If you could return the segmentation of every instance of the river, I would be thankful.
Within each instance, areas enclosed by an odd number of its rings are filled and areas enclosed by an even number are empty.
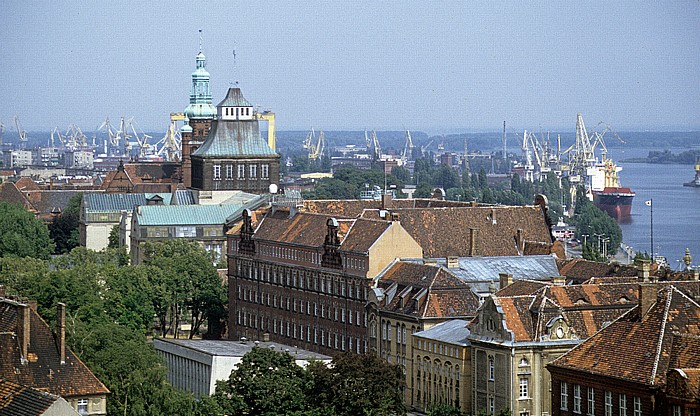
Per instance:
[[[636,193],[633,203],[631,223],[621,224],[624,242],[633,247],[634,251],[650,252],[651,238],[651,216],[653,208],[653,226],[654,254],[666,257],[671,268],[678,269],[687,247],[694,258],[693,265],[700,265],[700,188],[683,187],[683,183],[690,181],[694,176],[693,165],[677,165],[619,162],[627,158],[645,157],[651,149],[646,148],[610,148],[610,155],[623,169],[620,173],[621,186],[632,188]],[[648,200],[653,200],[652,208],[644,204]],[[672,149],[674,154],[688,149]]]

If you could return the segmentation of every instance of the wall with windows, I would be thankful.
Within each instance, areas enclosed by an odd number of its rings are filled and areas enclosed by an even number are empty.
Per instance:
[[[644,386],[622,380],[616,380],[594,377],[574,372],[560,373],[560,370],[555,370],[552,375],[551,393],[552,409],[551,414],[559,416],[579,415],[602,416],[639,416],[655,414],[653,393]]]
[[[101,416],[107,414],[106,404],[107,406],[107,400],[105,395],[99,395],[95,396],[71,397],[64,397],[69,404],[77,411],[79,415]]]
[[[192,188],[206,190],[239,190],[252,193],[267,193],[270,184],[279,184],[279,157],[274,158],[256,159],[242,159],[238,158],[224,159],[210,159],[194,158],[192,162]]]
[[[458,408],[465,413],[471,412],[471,356],[468,347],[419,337],[413,337],[413,371],[407,377],[407,384],[412,384],[412,396],[405,402],[414,408],[426,411],[433,405],[449,405]]]

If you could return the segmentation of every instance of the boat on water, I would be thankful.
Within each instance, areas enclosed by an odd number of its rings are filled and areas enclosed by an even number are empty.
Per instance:
[[[618,173],[623,169],[617,166],[611,159],[606,158],[604,153],[602,163],[596,163],[586,170],[589,177],[590,194],[591,193],[594,205],[607,213],[618,222],[629,222],[631,218],[631,213],[632,203],[635,193],[628,187],[621,187]]]
[[[695,164],[695,178],[689,182],[685,183],[684,182],[684,186],[693,187],[700,187],[700,157],[698,157]]]

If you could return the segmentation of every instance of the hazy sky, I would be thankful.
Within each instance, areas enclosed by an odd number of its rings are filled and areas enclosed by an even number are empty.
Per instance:
[[[589,129],[602,120],[618,130],[700,129],[700,0],[671,1],[483,2],[401,2],[327,1],[320,2],[164,1],[6,1],[0,15],[0,119],[7,127],[17,114],[26,130],[49,130],[75,123],[90,133],[108,116],[114,123],[121,116],[134,117],[145,131],[165,131],[170,111],[183,111],[187,104],[199,41],[198,29],[202,29],[214,104],[222,100],[228,87],[237,82],[250,102],[277,113],[278,129],[407,129],[434,132],[450,130],[500,130],[505,119],[510,129],[574,129],[577,111],[583,114]]]

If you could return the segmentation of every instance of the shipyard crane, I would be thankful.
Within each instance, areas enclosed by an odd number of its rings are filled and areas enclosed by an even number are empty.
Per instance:
[[[325,135],[321,129],[319,132],[318,139],[316,143],[314,143],[310,140],[313,134],[313,128],[311,134],[307,139],[309,140],[308,149],[309,150],[308,154],[308,158],[314,160],[318,159],[319,157],[323,157],[324,153],[325,143]]]
[[[268,146],[274,151],[276,151],[276,140],[275,117],[275,113],[268,110],[261,112],[256,111],[255,116],[257,120],[268,121],[268,131],[267,136]]]
[[[21,124],[17,115],[14,116],[14,121],[19,137],[19,141],[18,143],[20,148],[25,148],[28,140],[27,139],[27,131],[23,129]]]
[[[5,129],[4,123],[0,122],[0,146],[2,146],[3,142],[3,137]]]
[[[382,153],[382,149],[375,130],[373,130],[371,136],[372,146],[374,154],[374,160],[378,160],[381,159]]]
[[[77,125],[71,123],[68,127],[62,139],[62,144],[66,147],[72,150],[87,146],[87,137]]]
[[[178,121],[184,121],[186,118],[182,112],[170,112],[170,122],[165,135],[160,141],[153,145],[155,155],[162,157],[168,161],[175,161],[179,159],[181,155],[181,144],[182,140],[179,127],[178,129]]]
[[[368,136],[366,128],[364,131],[365,145],[368,150],[371,148],[371,142]]]
[[[421,153],[422,157],[425,157],[426,150],[431,146],[434,141],[434,139],[432,139],[425,145],[421,146]]]
[[[405,130],[405,143],[401,156],[401,158],[404,162],[412,159],[412,157],[414,146],[411,136],[410,132],[409,130]]]
[[[62,148],[64,144],[64,140],[58,127],[56,127],[52,130],[49,141],[49,146],[51,147],[55,147],[55,135],[57,138]]]

